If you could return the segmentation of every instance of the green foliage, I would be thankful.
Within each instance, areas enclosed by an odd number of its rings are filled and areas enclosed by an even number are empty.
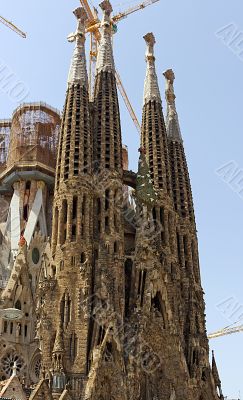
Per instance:
[[[156,199],[157,195],[157,194],[154,189],[149,169],[144,153],[141,152],[138,165],[138,169],[136,185],[136,196],[139,202],[148,206],[152,206]]]

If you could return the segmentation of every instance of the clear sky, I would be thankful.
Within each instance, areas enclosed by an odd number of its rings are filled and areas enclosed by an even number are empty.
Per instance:
[[[163,70],[172,67],[176,75],[175,87],[177,98],[177,104],[192,183],[199,239],[202,279],[205,292],[208,332],[214,331],[239,319],[243,313],[243,189],[243,136],[243,5],[241,0],[206,0],[202,1],[188,0],[161,1],[121,21],[114,41],[116,64],[135,110],[140,120],[141,115],[143,84],[145,69],[144,55],[145,45],[142,38],[145,33],[153,31],[157,40],[156,50],[158,74],[163,98],[164,90]],[[0,24],[0,72],[5,64],[13,74],[16,84],[22,81],[28,94],[26,101],[44,101],[59,109],[63,107],[67,76],[73,45],[67,42],[66,36],[75,29],[76,25],[72,10],[79,5],[78,0],[45,0],[39,1],[21,0],[10,0],[1,3],[1,15],[13,21],[27,33],[28,39],[23,39]],[[222,382],[224,394],[236,400],[241,389],[243,397],[243,332],[212,340],[210,344],[215,351]],[[135,170],[137,165],[139,138],[121,99],[121,111],[124,143],[129,145],[130,167]],[[2,86],[0,73],[0,118],[8,118],[19,101],[12,94],[8,95]],[[114,11],[123,10],[137,3],[127,1],[119,5],[115,0]],[[224,170],[215,171],[228,163]]]

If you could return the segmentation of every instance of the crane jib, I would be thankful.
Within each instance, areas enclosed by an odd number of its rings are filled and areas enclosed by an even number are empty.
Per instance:
[[[11,22],[4,18],[5,17],[0,16],[0,22],[1,22],[6,26],[8,27],[19,35],[24,38],[26,38],[26,33],[25,33],[22,31],[15,25]]]

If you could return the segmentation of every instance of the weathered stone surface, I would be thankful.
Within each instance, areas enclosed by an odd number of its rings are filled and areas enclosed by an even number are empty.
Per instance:
[[[213,400],[222,399],[221,385],[215,359],[211,370],[205,322],[205,307],[200,278],[197,238],[191,189],[184,150],[176,111],[173,84],[174,76],[171,70],[166,72],[168,111],[166,131],[155,65],[154,48],[155,40],[152,34],[144,36],[148,46],[146,57],[147,63],[139,169],[137,175],[122,169],[122,144],[119,107],[111,42],[110,3],[106,0],[102,3],[103,19],[93,104],[89,103],[86,64],[79,56],[77,49],[84,55],[84,28],[85,14],[80,8],[75,11],[78,22],[78,30],[73,36],[76,46],[70,72],[59,142],[54,196],[51,245],[36,235],[30,245],[32,250],[39,239],[43,249],[34,297],[30,302],[31,293],[28,278],[31,263],[29,250],[24,246],[20,248],[4,296],[5,305],[10,305],[14,290],[19,290],[19,281],[25,288],[25,295],[34,311],[34,322],[30,332],[40,350],[42,361],[40,381],[31,394],[30,399],[57,400]],[[132,186],[134,190],[131,198],[124,183]],[[30,372],[35,366],[28,364]]]

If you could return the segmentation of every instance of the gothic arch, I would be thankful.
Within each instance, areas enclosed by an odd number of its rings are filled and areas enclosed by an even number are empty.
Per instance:
[[[165,303],[163,299],[160,291],[157,291],[155,295],[155,296],[152,297],[151,302],[151,309],[155,314],[155,316],[161,316],[163,320],[163,328],[166,328],[168,324],[166,309]]]
[[[71,297],[69,291],[66,289],[63,294],[61,298],[60,305],[60,309],[61,323],[63,328],[66,329],[71,319],[71,305],[72,307]]]
[[[31,361],[30,364],[29,370],[30,376],[34,384],[38,382],[40,378],[41,366],[41,355],[38,349],[33,356]]]

